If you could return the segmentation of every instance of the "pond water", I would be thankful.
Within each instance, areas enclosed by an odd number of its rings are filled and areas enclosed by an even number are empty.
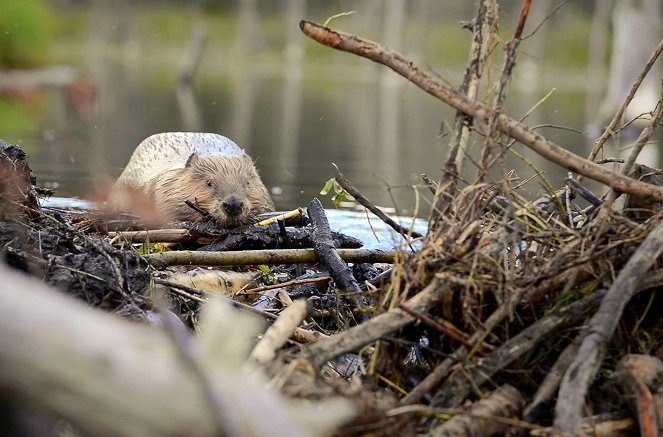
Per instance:
[[[316,45],[298,32],[299,18],[322,19],[348,8],[344,2],[319,2],[285,1],[279,6],[241,1],[236,9],[201,10],[153,2],[144,7],[128,1],[85,3],[58,11],[62,21],[74,23],[85,30],[61,32],[52,56],[53,63],[66,63],[76,68],[80,80],[69,86],[40,91],[36,104],[21,109],[29,115],[25,123],[0,122],[0,139],[23,145],[40,184],[55,187],[58,196],[100,199],[125,165],[134,147],[149,134],[167,131],[204,131],[221,133],[235,140],[251,154],[280,211],[307,205],[335,173],[332,162],[374,203],[393,208],[400,215],[426,217],[432,195],[422,186],[418,175],[425,173],[438,180],[446,154],[447,134],[455,112],[382,66]],[[331,23],[388,44],[455,84],[461,82],[470,34],[458,27],[458,20],[473,17],[473,2],[452,2],[445,6],[432,1],[406,2],[353,1],[356,14]],[[541,33],[540,38],[523,42],[521,60],[509,90],[508,113],[519,119],[552,90],[556,90],[527,117],[528,125],[566,126],[577,131],[543,127],[539,130],[558,143],[586,156],[589,137],[585,134],[587,90],[584,67],[566,67],[537,56],[549,52],[556,35]],[[208,41],[192,87],[178,86],[177,71],[196,28],[207,29]],[[517,149],[557,187],[567,172],[521,148]],[[509,157],[508,165],[524,180],[535,173],[523,159]],[[571,7],[554,18],[546,31],[556,33],[555,22],[572,22],[578,10]],[[541,183],[533,182],[522,193],[532,198],[542,193]],[[475,173],[471,159],[464,168],[468,179]],[[512,19],[510,5],[504,13],[504,28]],[[495,60],[491,81],[495,79],[502,57]],[[322,199],[325,208],[333,207],[329,196]],[[470,154],[476,153],[481,143],[479,137]]]
[[[359,239],[364,243],[363,248],[368,249],[378,249],[387,251],[396,248],[408,248],[406,239],[372,214],[340,209],[326,209],[326,214],[331,228],[336,231]],[[40,201],[42,207],[84,209],[93,209],[98,206],[92,202],[75,198],[51,197]],[[419,218],[391,216],[395,221],[401,225],[424,235],[427,231],[427,222]],[[419,247],[416,243],[413,248]]]

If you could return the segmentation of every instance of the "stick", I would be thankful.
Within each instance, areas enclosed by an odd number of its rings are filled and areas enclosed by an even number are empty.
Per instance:
[[[456,188],[458,175],[462,166],[462,162],[468,142],[474,119],[461,111],[457,111],[455,119],[452,138],[450,142],[448,155],[436,194],[434,206],[431,210],[430,229],[435,229],[440,222],[439,217],[446,215]],[[477,15],[473,24],[473,37],[468,64],[460,92],[475,101],[478,95],[480,82],[489,49],[491,38],[491,34],[495,26],[494,2],[490,0],[482,0]]]
[[[631,299],[644,275],[663,251],[663,220],[654,228],[622,269],[603,299],[599,308],[588,324],[587,331],[575,359],[565,374],[560,389],[556,406],[554,426],[557,430],[569,434],[576,434],[580,432],[582,420],[581,416],[585,402],[585,397],[589,386],[601,365],[607,344],[612,337],[623,312],[626,303]]]
[[[481,365],[468,367],[469,377],[465,377],[462,373],[456,373],[448,379],[436,394],[433,402],[435,406],[450,407],[457,407],[470,394],[472,385],[479,386],[488,381],[496,373],[510,364],[515,360],[534,348],[537,344],[556,332],[562,327],[570,324],[579,322],[598,307],[602,294],[596,293],[556,310],[526,328],[493,352],[482,359]]]
[[[337,172],[335,179],[343,189],[349,193],[359,203],[381,219],[389,226],[397,232],[406,237],[419,238],[423,237],[423,235],[415,231],[402,226],[397,223],[376,206],[355,188],[347,178],[340,171],[337,166]]]
[[[625,111],[645,77],[660,55],[663,50],[663,39],[661,41],[649,59],[636,79],[624,101],[611,121],[604,131],[600,138],[596,142],[592,150],[589,155],[588,159],[593,161],[600,151],[607,140],[614,134],[614,130],[621,121]]]
[[[632,147],[630,152],[624,164],[621,169],[621,173],[625,175],[631,171],[637,157],[645,145],[646,145],[653,134],[663,115],[663,94],[659,99],[656,110],[647,126],[643,129]],[[619,195],[620,194],[613,189],[609,193],[606,198],[604,205],[610,208]]]
[[[374,42],[352,35],[337,31],[304,20],[300,22],[300,29],[309,37],[327,46],[359,55],[387,66],[425,91],[455,108],[479,120],[488,121],[493,113],[489,108],[460,94],[440,79],[420,69],[415,63],[396,52],[389,50]],[[497,117],[497,129],[502,133],[518,141],[543,157],[581,175],[600,182],[619,191],[638,197],[650,198],[663,202],[663,188],[636,180],[610,171],[561,147],[537,133],[533,132],[520,122],[502,114]]]
[[[254,360],[258,364],[264,366],[268,366],[276,356],[276,351],[283,346],[292,335],[299,325],[308,315],[312,307],[312,303],[305,299],[299,299],[286,308],[266,331],[261,339],[256,345],[250,355],[250,359]]]
[[[314,365],[319,366],[340,355],[357,349],[403,327],[415,322],[417,318],[410,315],[401,309],[397,308],[374,317],[345,331],[339,333],[308,347],[304,353]],[[434,279],[426,287],[402,305],[419,313],[425,313],[437,302],[443,292],[442,287],[438,287],[438,279]]]
[[[175,265],[195,265],[218,266],[244,265],[312,263],[319,261],[313,249],[282,249],[278,250],[265,250],[222,252],[183,251],[174,251],[145,255],[144,257],[153,267],[160,269]],[[395,252],[386,252],[378,250],[358,249],[339,249],[336,251],[345,262],[360,263],[364,262],[377,263],[393,263]]]
[[[314,198],[310,203],[307,211],[313,227],[313,232],[312,237],[313,241],[314,251],[320,263],[327,268],[331,277],[333,278],[337,288],[358,293],[362,290],[352,274],[352,270],[343,260],[336,251],[331,236],[331,230],[322,205],[318,199]]]
[[[508,384],[500,387],[489,396],[473,404],[467,413],[456,415],[442,424],[430,430],[430,435],[447,436],[459,436],[463,435],[474,436],[480,436],[505,435],[509,427],[501,421],[489,419],[494,418],[515,418],[519,416],[525,402],[522,394],[516,389]]]

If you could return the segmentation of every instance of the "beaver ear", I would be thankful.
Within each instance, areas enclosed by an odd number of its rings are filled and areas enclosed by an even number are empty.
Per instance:
[[[194,153],[192,153],[187,160],[185,166],[185,168],[188,168],[196,163],[198,156]]]

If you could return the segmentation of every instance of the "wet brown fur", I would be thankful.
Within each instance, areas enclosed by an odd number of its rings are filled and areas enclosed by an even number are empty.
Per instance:
[[[262,183],[251,158],[247,156],[194,156],[185,168],[166,170],[155,177],[147,184],[147,192],[153,198],[158,209],[171,220],[183,220],[198,221],[204,219],[203,215],[186,204],[187,200],[194,203],[200,209],[207,212],[223,227],[233,227],[254,222],[255,215],[274,210],[274,205],[265,187]],[[224,210],[222,204],[233,196],[243,203],[244,207],[241,213],[236,217],[229,216]],[[208,180],[212,186],[208,187]]]

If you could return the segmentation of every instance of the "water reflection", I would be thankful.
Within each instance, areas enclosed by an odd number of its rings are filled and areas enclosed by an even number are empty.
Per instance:
[[[58,88],[43,92],[41,113],[31,128],[0,131],[0,138],[24,145],[31,157],[31,164],[41,182],[58,182],[60,196],[88,196],[93,186],[106,188],[126,164],[133,148],[144,138],[156,132],[187,130],[218,132],[231,137],[255,159],[266,186],[274,189],[277,208],[284,210],[308,204],[334,172],[331,163],[336,163],[357,188],[377,204],[391,206],[408,215],[426,216],[430,194],[417,186],[419,174],[426,173],[437,180],[446,151],[445,125],[453,120],[453,111],[384,68],[346,54],[319,47],[301,35],[297,26],[300,17],[321,20],[348,7],[344,2],[311,2],[292,0],[269,6],[253,0],[205,11],[199,7],[181,8],[174,13],[168,3],[151,2],[147,7],[128,1],[82,3],[80,7],[61,10],[90,23],[89,30],[70,43],[69,50],[80,50],[85,56],[69,56],[94,92],[83,99]],[[456,23],[474,16],[474,2],[388,1],[365,0],[352,3],[358,14],[331,23],[389,44],[455,83],[460,83],[470,37]],[[559,72],[554,68],[532,70],[540,54],[545,53],[555,35],[545,35],[522,43],[524,70],[515,76],[507,112],[517,118],[523,115],[554,86],[558,90],[527,119],[530,125],[546,123],[584,130],[585,70]],[[203,22],[209,39],[192,87],[178,86],[177,73],[181,58]],[[587,138],[580,133],[543,127],[542,133],[580,155],[587,155]],[[526,151],[526,155],[557,187],[567,172]],[[527,163],[510,158],[508,164],[523,180],[534,173]],[[580,10],[568,7],[550,20],[559,24]],[[419,189],[424,199],[416,212],[413,189]],[[511,2],[507,1],[503,27],[509,28]],[[542,192],[538,183],[529,184],[532,197]],[[168,32],[169,45],[159,36]],[[474,168],[468,160],[468,176]]]

